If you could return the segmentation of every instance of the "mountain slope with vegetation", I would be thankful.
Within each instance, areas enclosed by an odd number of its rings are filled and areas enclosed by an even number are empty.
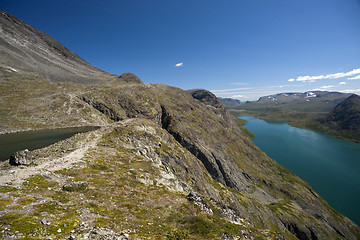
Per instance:
[[[360,96],[354,94],[349,97],[343,101],[338,104],[331,112],[324,117],[317,120],[321,123],[319,130],[328,134],[345,139],[360,142]]]
[[[360,228],[346,217],[332,209],[307,183],[273,161],[256,146],[238,121],[232,116],[215,96],[206,90],[183,91],[177,88],[159,84],[144,84],[133,74],[124,74],[119,77],[105,73],[88,65],[73,55],[66,60],[81,65],[79,72],[66,67],[60,70],[71,75],[54,74],[52,63],[48,68],[37,68],[12,56],[19,54],[31,56],[38,44],[21,45],[22,34],[29,26],[5,12],[1,12],[1,44],[2,60],[0,64],[1,132],[86,125],[101,126],[97,130],[79,134],[42,149],[26,152],[25,157],[31,160],[29,165],[12,166],[7,161],[0,165],[0,236],[5,239],[21,238],[34,239],[62,238],[75,239],[276,239],[360,239]],[[57,43],[45,34],[30,28],[35,36],[44,40],[42,48],[46,49]],[[37,61],[44,63],[53,56],[54,51],[45,51],[44,56],[39,55]],[[14,36],[10,41],[8,35]]]

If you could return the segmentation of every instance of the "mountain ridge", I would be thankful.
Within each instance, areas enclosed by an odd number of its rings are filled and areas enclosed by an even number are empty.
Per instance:
[[[356,239],[360,237],[360,228],[344,216],[334,210],[305,182],[267,156],[245,135],[238,121],[232,117],[216,96],[205,90],[185,90],[160,84],[145,84],[134,74],[124,74],[120,77],[101,73],[86,67],[79,72],[64,68],[74,79],[66,79],[60,74],[50,74],[50,78],[43,74],[44,68],[38,68],[16,60],[21,65],[27,66],[19,71],[10,71],[5,67],[14,67],[2,58],[0,86],[0,116],[2,131],[62,127],[80,125],[97,125],[101,128],[91,132],[79,134],[42,149],[31,151],[32,164],[18,167],[3,163],[0,167],[0,218],[1,237],[13,239],[17,232],[29,238],[84,238],[103,239],[103,236],[136,239],[234,239],[238,238],[297,239]],[[17,45],[13,50],[26,52],[32,51]],[[20,21],[18,26],[11,26],[21,33],[22,26]],[[3,46],[6,36],[1,42],[1,49],[11,50]],[[38,61],[45,63],[44,58]]]
[[[0,11],[1,31],[2,37],[0,38],[1,44],[1,48],[0,67],[4,68],[8,71],[19,71],[35,73],[52,81],[66,81],[88,83],[102,81],[109,78],[113,78],[114,76],[104,71],[94,67],[74,53],[69,50],[53,38],[31,26],[25,23],[19,19],[3,11]]]
[[[302,112],[328,112],[339,103],[346,98],[352,94],[346,93],[323,91],[308,91],[306,92],[292,92],[275,94],[261,97],[256,101],[249,101],[235,108],[236,109],[262,109],[272,107],[281,107],[290,110]]]

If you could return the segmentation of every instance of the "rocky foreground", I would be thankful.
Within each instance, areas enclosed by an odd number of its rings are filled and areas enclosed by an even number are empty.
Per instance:
[[[9,14],[1,12],[2,33],[0,49],[3,53],[0,66],[0,123],[2,132],[35,129],[88,125],[102,126],[97,130],[79,134],[45,148],[20,154],[26,161],[14,160],[0,164],[0,237],[7,239],[176,239],[360,239],[360,228],[344,216],[331,208],[308,184],[272,160],[253,144],[246,131],[213,94],[204,90],[184,91],[180,89],[163,85],[144,84],[134,74],[124,74],[120,77],[99,72],[85,63],[58,46],[54,40],[42,33],[40,38],[37,31]],[[43,64],[40,70],[22,61],[20,56],[34,58],[39,45],[47,59],[56,58],[49,67],[51,74],[46,76],[46,62],[41,54],[35,59]],[[27,39],[36,39],[37,43],[22,44],[12,40],[22,36],[25,30]],[[81,74],[71,67],[81,63]],[[91,76],[91,81],[86,82],[86,76]],[[56,66],[61,61],[61,68]]]

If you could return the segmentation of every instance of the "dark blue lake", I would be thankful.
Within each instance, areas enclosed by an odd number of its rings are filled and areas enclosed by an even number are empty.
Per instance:
[[[97,129],[99,127],[88,126],[90,127],[78,127],[55,129],[50,129],[34,131],[28,131],[16,133],[8,134],[4,134],[0,135],[0,161],[3,161],[9,159],[10,155],[17,151],[27,149],[32,150],[44,147],[52,144],[56,142],[70,137],[76,134],[76,133],[85,132]]]
[[[245,116],[240,117],[248,122],[244,127],[254,133],[256,137],[253,142],[265,152],[270,157],[309,183],[333,208],[339,211],[359,225],[360,225],[360,144],[335,138],[324,134],[309,130],[297,128],[290,126],[286,123],[277,121],[267,121],[252,117]]]

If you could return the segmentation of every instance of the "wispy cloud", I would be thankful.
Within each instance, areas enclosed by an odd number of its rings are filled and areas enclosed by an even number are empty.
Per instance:
[[[347,82],[341,82],[338,84],[343,85],[347,84],[345,83]]]
[[[360,75],[357,74],[360,74],[360,68],[347,72],[343,72],[325,75],[309,76],[310,75],[304,76],[300,76],[295,79],[296,78],[291,78],[287,81],[292,82],[296,81],[307,82],[315,82],[316,80],[327,79],[336,79],[345,77],[349,77],[355,75],[359,75],[348,79],[352,80],[355,79],[360,79]]]
[[[346,90],[341,90],[341,92],[350,93],[355,93],[360,94],[360,89],[348,89]]]
[[[231,82],[230,85],[250,85],[248,83],[242,82]]]
[[[233,88],[235,89],[231,89],[217,90],[210,90],[211,92],[216,93],[232,92],[242,90],[249,90],[253,88]]]
[[[183,66],[183,63],[181,62],[178,63],[177,64],[176,62],[175,67],[179,67]]]

